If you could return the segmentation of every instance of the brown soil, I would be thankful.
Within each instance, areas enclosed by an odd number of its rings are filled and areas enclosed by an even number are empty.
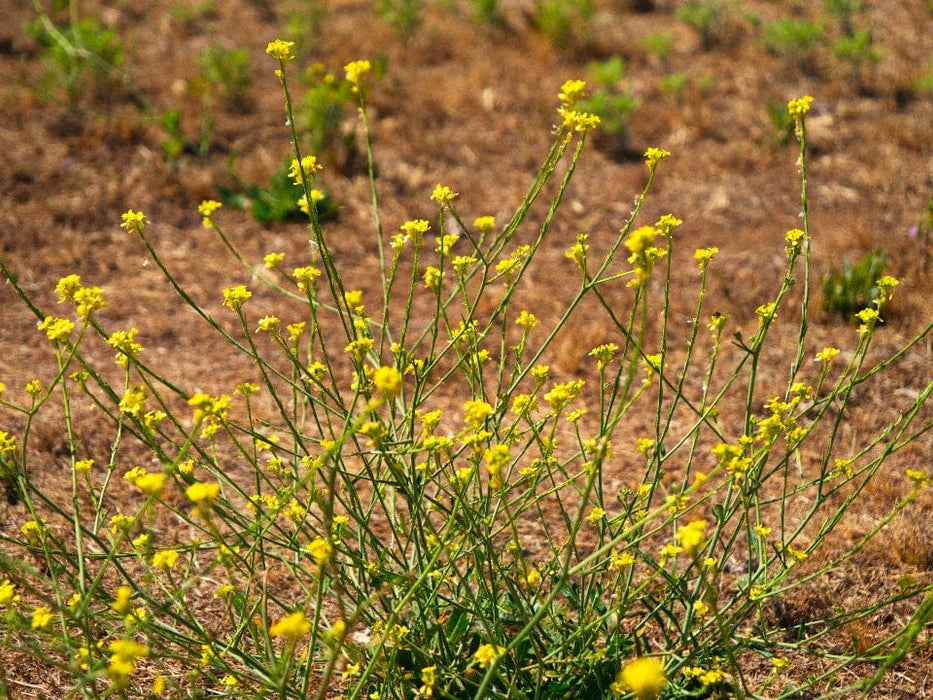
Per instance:
[[[782,146],[766,107],[806,93],[816,97],[810,119],[809,201],[815,275],[874,250],[885,250],[901,287],[877,339],[877,358],[893,352],[933,319],[932,250],[907,236],[933,191],[933,94],[911,89],[912,81],[930,70],[933,12],[920,2],[870,1],[860,23],[870,28],[884,59],[859,80],[824,47],[797,61],[762,49],[762,24],[790,12],[830,20],[820,4],[750,1],[735,5],[709,44],[674,16],[674,0],[657,0],[652,11],[635,13],[622,2],[597,2],[598,14],[559,48],[534,27],[532,0],[503,1],[503,27],[471,21],[467,3],[431,3],[413,34],[404,37],[375,15],[369,1],[331,0],[317,36],[305,40],[295,72],[314,61],[339,74],[345,62],[365,57],[384,60],[385,73],[370,89],[371,120],[383,220],[388,232],[407,219],[435,216],[429,193],[440,182],[460,193],[457,207],[464,220],[490,213],[505,221],[518,204],[550,143],[558,91],[565,78],[586,77],[588,62],[620,54],[628,67],[623,83],[641,99],[622,145],[597,140],[583,158],[535,275],[522,291],[522,304],[545,318],[560,311],[573,272],[562,254],[581,230],[590,234],[594,248],[605,247],[628,215],[647,175],[639,154],[652,145],[672,150],[643,212],[645,224],[670,211],[686,221],[678,231],[672,324],[687,325],[697,293],[693,248],[719,246],[708,306],[730,315],[733,328],[753,332],[756,306],[769,300],[782,280],[784,231],[799,225],[800,197],[795,145]],[[73,107],[62,103],[58,89],[46,86],[41,47],[22,27],[35,16],[23,4],[6,3],[0,48],[0,257],[45,313],[56,313],[55,282],[67,273],[104,288],[110,304],[98,317],[106,328],[138,327],[149,360],[189,391],[227,391],[250,375],[248,365],[228,363],[220,342],[180,304],[139,243],[119,228],[120,214],[129,208],[146,211],[155,244],[176,277],[205,308],[223,319],[221,288],[250,279],[201,224],[196,205],[233,178],[266,185],[289,151],[282,96],[264,46],[300,19],[302,2],[250,0],[193,4],[187,20],[167,0],[102,7],[98,16],[124,40],[126,84],[81,91]],[[889,590],[906,574],[928,581],[933,564],[929,534],[933,501],[915,503],[851,568],[824,582],[823,600],[788,600],[785,614],[803,617],[868,591]],[[203,99],[191,88],[200,54],[213,43],[249,50],[254,85],[247,105],[236,110],[217,105],[211,149],[205,157],[187,152],[171,163],[160,149],[166,135],[156,115],[180,107],[187,135],[197,138]],[[325,225],[348,286],[375,292],[376,252],[368,181],[359,156],[334,158],[321,177],[340,205],[339,217]],[[34,317],[5,285],[0,291],[0,376],[12,401],[23,402],[25,382],[54,376],[54,361]],[[846,439],[852,442],[901,410],[931,379],[933,348],[928,339],[861,396],[848,419]],[[307,239],[301,223],[259,224],[249,214],[227,207],[220,216],[226,231],[251,261],[273,250],[285,252],[288,261],[304,261]],[[845,535],[853,542],[909,488],[903,470],[929,467],[930,441],[925,438],[890,461]],[[568,378],[584,370],[590,348],[611,340],[598,316],[583,308],[561,344],[557,372]],[[930,650],[896,673],[874,698],[926,697],[933,675]],[[818,298],[812,306],[808,354],[827,344],[855,347],[855,327],[819,309]],[[51,681],[13,657],[2,659],[19,697],[35,697]],[[47,484],[54,491],[68,444],[52,423],[42,435]],[[644,40],[663,31],[672,34],[671,54],[661,58],[647,49]],[[791,357],[797,337],[776,335],[775,358]],[[25,515],[13,507],[0,509],[0,527],[18,527]],[[675,93],[660,89],[660,79],[682,73],[687,85]],[[765,370],[764,381],[785,377],[786,359]],[[105,364],[113,351],[99,341],[88,353]],[[89,449],[107,452],[106,437],[89,432]],[[19,418],[7,413],[0,427],[16,432]],[[81,12],[93,14],[98,3],[86,3]]]

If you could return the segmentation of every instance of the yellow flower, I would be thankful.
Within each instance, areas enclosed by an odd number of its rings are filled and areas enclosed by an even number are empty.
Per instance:
[[[612,691],[618,694],[628,692],[632,693],[637,700],[655,700],[663,691],[667,683],[661,660],[655,657],[639,657],[622,668],[611,686]]]
[[[650,169],[654,169],[659,162],[664,159],[670,157],[671,153],[663,149],[651,147],[644,152],[644,158],[646,163]]]
[[[284,64],[294,59],[292,52],[294,46],[294,42],[276,39],[268,43],[266,50],[267,54]]]
[[[548,392],[544,396],[545,401],[551,406],[553,412],[556,414],[560,413],[567,405],[577,397],[585,384],[584,379],[557,384]]]
[[[787,107],[788,115],[792,118],[796,120],[802,119],[809,111],[814,97],[807,95],[800,97],[789,100]]]
[[[620,570],[634,564],[635,560],[634,556],[627,552],[620,552],[614,549],[610,555],[610,568]]]
[[[584,269],[586,254],[589,247],[587,243],[588,238],[587,234],[581,233],[576,236],[576,243],[564,252],[565,257],[574,261],[580,269]]]
[[[322,170],[323,166],[319,164],[316,157],[312,155],[307,155],[302,157],[300,162],[296,159],[292,160],[289,171],[289,175],[292,179],[295,185],[303,185],[306,180],[311,181],[316,173]]]
[[[43,529],[44,521],[40,520],[31,520],[24,523],[20,530],[29,542],[33,544],[38,544],[40,540],[40,535]]]
[[[570,108],[586,95],[585,89],[587,84],[584,80],[574,79],[569,79],[562,84],[561,90],[558,96],[562,106]]]
[[[594,525],[596,525],[602,520],[605,515],[604,509],[600,507],[593,507],[590,511],[586,517],[587,521]]]
[[[58,299],[59,303],[73,299],[75,293],[82,287],[79,274],[71,274],[60,279],[56,285],[56,291],[58,294]]]
[[[152,566],[157,569],[167,572],[175,566],[179,557],[177,550],[162,550],[154,554],[152,558]]]
[[[371,63],[367,60],[356,60],[345,65],[344,68],[347,81],[356,87],[360,86],[363,76],[371,71]]]
[[[378,393],[385,399],[392,399],[399,395],[401,390],[403,381],[401,373],[395,367],[390,367],[382,366],[373,373],[372,381]]]
[[[198,207],[198,211],[202,216],[202,225],[206,228],[212,228],[214,227],[212,219],[215,211],[222,207],[221,203],[215,200],[203,200]]]
[[[135,670],[135,662],[140,658],[148,656],[149,652],[148,648],[130,639],[113,641],[109,646],[111,653],[111,660],[106,672],[117,688],[123,688],[129,683],[129,677]]]
[[[486,419],[488,417],[494,413],[493,407],[489,404],[483,401],[475,401],[471,400],[464,403],[463,407],[464,411],[464,421],[468,428],[477,429],[482,426]]]
[[[148,219],[142,211],[135,212],[131,209],[123,214],[121,218],[122,220],[121,227],[125,229],[129,232],[135,232],[141,234],[148,223]]]
[[[449,204],[458,194],[452,191],[449,187],[438,184],[433,191],[431,196],[431,200],[435,201],[442,206]]]
[[[488,668],[506,651],[504,647],[490,644],[482,644],[476,651],[473,656],[473,662],[483,668]]]
[[[708,523],[704,520],[693,520],[677,531],[675,538],[680,544],[684,551],[692,557],[696,556],[697,552],[705,544],[705,530]]]
[[[311,623],[306,617],[303,611],[297,611],[279,620],[270,627],[269,631],[272,636],[284,637],[288,643],[294,645],[311,631]]]
[[[816,361],[827,365],[839,354],[840,350],[833,347],[826,347],[817,353],[814,359]]]
[[[598,346],[589,352],[589,356],[594,357],[597,361],[597,367],[601,372],[614,358],[616,353],[619,349],[618,345],[614,343],[609,343]]]
[[[197,482],[188,486],[185,493],[187,498],[194,503],[199,504],[211,504],[216,500],[220,492],[220,484],[214,483]]]
[[[223,289],[224,305],[237,312],[242,306],[252,295],[245,285],[237,285]]]
[[[117,590],[116,596],[110,607],[116,612],[121,615],[127,614],[131,608],[131,600],[133,592],[133,589],[128,586],[120,586]]]
[[[125,367],[127,366],[129,358],[136,358],[143,349],[141,345],[135,342],[135,338],[138,332],[137,328],[133,327],[127,331],[114,331],[106,341],[110,345],[117,351],[115,359],[117,363]]]
[[[495,217],[486,215],[488,216],[481,216],[475,219],[473,223],[476,228],[479,229],[482,234],[487,234],[493,231],[496,225]]]
[[[696,249],[694,253],[694,259],[696,260],[701,271],[707,268],[712,259],[719,251],[718,247],[714,246],[700,249]]]
[[[103,296],[103,290],[99,287],[82,287],[74,293],[73,300],[75,304],[78,315],[83,319],[87,319],[93,311],[106,307],[107,303]]]
[[[35,609],[31,615],[31,629],[36,630],[45,630],[50,627],[54,619],[54,614],[46,607],[42,606]]]
[[[906,472],[907,477],[913,482],[916,488],[923,488],[931,485],[931,480],[925,471],[919,470],[907,469]]]
[[[73,331],[75,326],[74,322],[67,319],[61,319],[46,315],[45,319],[38,324],[38,329],[45,332],[49,340],[55,343],[67,341]]]
[[[19,601],[20,599],[20,595],[16,593],[14,584],[12,584],[8,578],[0,584],[0,606],[9,606]]]
[[[318,566],[323,566],[331,560],[333,553],[333,547],[328,541],[321,537],[317,537],[306,546],[306,549]]]
[[[263,264],[268,269],[279,269],[285,257],[285,254],[281,252],[274,252],[266,254],[263,258]]]

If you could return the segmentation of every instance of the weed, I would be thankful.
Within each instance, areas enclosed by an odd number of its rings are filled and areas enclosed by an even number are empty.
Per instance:
[[[615,233],[599,241],[581,232],[557,264],[543,252],[597,119],[582,108],[583,80],[563,83],[553,141],[524,197],[509,220],[462,217],[457,192],[439,183],[430,195],[433,222],[413,218],[385,231],[368,122],[369,61],[355,61],[344,68],[359,102],[374,219],[371,245],[382,273],[363,292],[357,260],[337,256],[312,193],[322,164],[302,151],[289,90],[293,44],[278,39],[267,46],[284,94],[293,154],[286,177],[306,198],[310,246],[287,266],[280,251],[249,260],[225,233],[221,202],[202,201],[197,214],[239,264],[215,298],[225,317],[202,306],[171,272],[158,222],[131,208],[122,215],[127,250],[159,269],[180,300],[218,340],[217,362],[248,360],[235,388],[178,386],[145,351],[139,328],[107,326],[105,291],[70,273],[51,290],[61,305],[50,315],[2,261],[0,271],[33,315],[55,361],[50,380],[0,394],[0,404],[13,432],[0,431],[0,465],[18,500],[15,525],[0,527],[0,643],[55,671],[63,697],[186,697],[404,699],[748,697],[870,693],[919,643],[933,615],[933,588],[928,583],[881,593],[857,607],[830,606],[804,620],[774,612],[832,578],[931,485],[928,473],[909,469],[857,542],[841,535],[838,527],[875,477],[891,478],[893,457],[922,440],[933,426],[925,409],[933,381],[909,398],[890,397],[891,418],[849,440],[849,401],[933,332],[933,323],[875,365],[868,352],[897,280],[882,276],[874,302],[859,312],[860,330],[817,352],[808,333],[811,270],[806,137],[807,96],[788,103],[799,151],[801,223],[783,235],[784,274],[776,290],[750,313],[748,328],[707,309],[716,247],[681,253],[676,215],[645,222],[644,206],[671,153],[655,147],[644,152],[643,187]],[[586,376],[558,377],[559,335],[574,331],[573,313],[591,301],[605,340],[585,352]],[[36,425],[52,412],[61,417],[68,496],[53,499],[37,466]],[[570,287],[569,303],[557,315],[540,317],[522,304],[524,281],[547,274]],[[909,602],[915,609],[889,638],[850,649],[851,637]],[[673,274],[697,280],[692,323],[675,323],[668,286]],[[797,345],[776,363],[771,352],[775,333],[791,333]],[[108,450],[91,456],[83,431],[107,432]],[[546,217],[530,215],[538,197],[548,197]],[[112,361],[88,346],[106,343]]]
[[[669,31],[652,33],[641,40],[641,44],[650,55],[662,62],[666,61],[672,54],[674,49],[674,38],[673,33]]]
[[[782,58],[798,67],[805,68],[812,72],[815,66],[815,51],[821,44],[825,37],[825,28],[822,23],[802,19],[787,18],[765,24],[762,40],[764,46]]]
[[[640,100],[630,91],[619,88],[625,76],[625,65],[621,56],[615,56],[605,61],[589,63],[587,71],[592,81],[596,86],[591,95],[581,100],[580,107],[600,118],[600,129],[597,133],[599,145],[612,155],[624,156],[628,145],[628,126],[632,115],[639,108]]]
[[[250,211],[255,219],[263,223],[306,220],[308,216],[304,190],[290,177],[291,159],[288,159],[273,175],[268,187],[240,184],[235,188],[219,187],[224,202],[238,208]],[[325,190],[315,188],[311,190],[311,195],[316,205],[319,217],[323,222],[337,215],[337,206]]]
[[[320,64],[313,64],[302,74],[302,81],[306,88],[301,101],[296,104],[295,113],[296,124],[301,134],[306,151],[315,155],[330,166],[344,172],[352,171],[359,158],[356,132],[347,118],[356,113],[353,86]]]
[[[849,261],[844,261],[839,269],[833,268],[823,275],[822,279],[824,308],[837,313],[851,322],[858,311],[867,307],[876,302],[880,293],[877,281],[884,275],[888,262],[888,255],[882,251],[874,251],[860,258],[854,265]]]
[[[404,37],[411,37],[421,22],[421,16],[424,4],[423,0],[376,0],[374,7],[376,14],[387,22]]]
[[[124,81],[118,70],[123,58],[123,49],[116,30],[103,28],[94,17],[74,21],[64,26],[55,25],[49,15],[37,8],[38,18],[29,25],[28,30],[44,48],[44,57],[49,70],[46,76],[47,92],[54,97],[56,90],[62,89],[69,105],[76,106],[82,97],[88,95],[96,99],[106,98],[112,89]]]
[[[773,127],[773,137],[775,141],[781,148],[789,145],[793,139],[795,126],[794,120],[789,113],[785,103],[781,103],[775,100],[769,100],[767,107],[767,112]]]
[[[711,1],[699,0],[687,0],[687,2],[679,6],[676,12],[676,18],[680,21],[696,30],[700,35],[703,48],[709,50],[718,40],[721,32],[727,24],[725,19],[726,9],[724,3],[715,0]]]
[[[536,0],[534,14],[535,25],[544,37],[552,44],[560,48],[567,48],[584,40],[588,23],[593,16],[595,11],[591,0]]]

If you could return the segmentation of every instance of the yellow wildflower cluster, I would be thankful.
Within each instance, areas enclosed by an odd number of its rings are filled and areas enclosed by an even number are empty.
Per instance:
[[[706,544],[706,539],[705,532],[707,524],[706,520],[695,520],[690,522],[685,526],[680,528],[675,534],[675,538],[685,553],[694,558],[698,555],[701,549]]]
[[[654,700],[660,696],[667,684],[662,661],[656,657],[639,657],[628,663],[620,670],[610,688],[613,693],[619,695],[631,693],[636,700]]]
[[[145,214],[141,211],[135,212],[131,209],[121,215],[122,222],[121,227],[130,232],[142,233],[149,222]]]
[[[345,74],[347,81],[351,83],[355,88],[359,88],[362,83],[363,76],[369,73],[372,67],[370,61],[363,59],[348,63],[344,66]]]
[[[78,316],[84,320],[88,319],[91,313],[107,306],[107,303],[103,296],[103,290],[99,287],[86,287],[82,285],[79,275],[73,274],[60,279],[56,286],[60,304],[68,299],[74,303]],[[44,324],[54,325],[55,319],[45,319]],[[40,324],[40,329],[49,332],[48,328]],[[49,337],[54,340],[50,332]],[[65,336],[71,333],[68,331]]]
[[[627,260],[633,267],[636,277],[628,285],[634,288],[640,287],[647,281],[656,262],[667,255],[667,249],[655,247],[653,242],[662,233],[655,226],[643,226],[631,231],[624,242],[625,247],[632,253]]]
[[[191,396],[187,403],[191,406],[195,408],[194,415],[195,422],[200,422],[206,420],[215,421],[221,423],[225,423],[227,419],[227,411],[232,401],[232,397],[224,394],[217,396],[213,396],[199,392]]]
[[[202,226],[206,228],[214,228],[213,213],[222,207],[222,203],[215,200],[203,200],[198,207],[198,212],[202,217]]]
[[[138,660],[149,655],[149,648],[131,639],[120,639],[111,642],[108,648],[111,655],[107,673],[115,687],[123,689],[128,683],[131,675],[135,670],[135,665]]]
[[[484,455],[486,463],[486,469],[489,475],[489,485],[492,490],[499,490],[503,485],[503,472],[510,461],[509,444],[497,444],[487,449]]]
[[[45,332],[49,340],[55,343],[68,341],[75,326],[74,322],[67,319],[63,319],[50,316],[46,316],[44,320],[38,323],[38,329]]]
[[[234,285],[223,290],[224,305],[234,311],[239,311],[243,305],[252,295],[248,288],[244,285]]]
[[[321,170],[323,166],[318,162],[316,157],[312,155],[307,155],[302,157],[300,162],[296,159],[292,160],[288,174],[292,179],[295,185],[302,186],[306,181],[309,182],[314,179],[315,174]]]
[[[498,658],[504,654],[506,650],[504,647],[487,643],[482,645],[473,653],[473,662],[483,668],[487,668],[493,664]]]
[[[578,380],[557,384],[548,392],[544,396],[545,401],[549,404],[554,415],[558,414],[579,395],[585,383],[585,379]]]
[[[289,645],[293,646],[296,644],[311,631],[311,623],[306,617],[303,611],[299,610],[286,616],[275,623],[269,628],[270,634],[275,637],[283,637]]]
[[[126,331],[115,331],[107,338],[107,343],[113,347],[116,351],[115,361],[120,365],[126,367],[128,364],[129,359],[135,359],[143,349],[141,345],[134,341],[139,330],[134,327]]]
[[[686,678],[696,679],[705,687],[726,683],[729,681],[729,675],[720,669],[707,669],[700,666],[692,666],[683,669],[683,673]]]
[[[268,43],[266,50],[267,54],[284,64],[294,59],[294,55],[292,52],[295,42],[276,39]]]

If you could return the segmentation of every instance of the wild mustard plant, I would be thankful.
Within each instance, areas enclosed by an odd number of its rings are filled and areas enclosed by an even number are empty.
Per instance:
[[[167,267],[151,232],[160,225],[138,210],[122,214],[125,233],[163,271],[181,301],[255,369],[236,386],[185,390],[149,361],[138,328],[107,328],[97,319],[107,293],[71,274],[59,281],[57,315],[47,314],[1,262],[4,275],[36,318],[58,364],[51,383],[30,382],[24,404],[0,395],[2,406],[23,428],[0,435],[0,464],[17,497],[18,528],[1,529],[0,641],[57,668],[74,697],[412,698],[789,697],[827,692],[842,669],[874,664],[874,672],[832,692],[869,692],[913,647],[933,615],[931,587],[916,586],[803,621],[781,616],[783,601],[851,560],[931,484],[927,472],[911,470],[900,498],[860,540],[839,544],[832,537],[874,476],[933,427],[926,408],[932,381],[887,424],[855,446],[838,438],[854,388],[872,380],[933,330],[932,323],[893,356],[869,367],[868,350],[897,282],[885,276],[847,341],[847,360],[836,346],[814,350],[808,336],[811,237],[807,198],[806,120],[810,97],[787,105],[800,146],[801,226],[785,233],[786,274],[772,298],[752,301],[753,327],[735,331],[726,315],[706,311],[715,246],[681,256],[674,213],[643,223],[642,206],[671,152],[656,147],[645,151],[646,185],[606,250],[597,250],[582,232],[566,251],[564,265],[574,281],[567,307],[550,323],[522,304],[522,282],[535,265],[597,118],[584,110],[585,83],[569,80],[561,87],[554,141],[524,199],[508,222],[482,215],[470,223],[458,211],[458,193],[447,183],[430,193],[437,219],[387,223],[382,217],[366,108],[371,63],[357,60],[344,69],[356,93],[367,146],[380,285],[364,293],[334,254],[312,193],[321,163],[301,148],[288,84],[293,44],[274,40],[266,50],[275,61],[294,149],[289,176],[304,195],[311,245],[299,261],[270,250],[261,273],[225,236],[220,203],[205,200],[198,209],[206,235],[218,235],[245,271],[215,295],[235,332],[198,304]],[[71,501],[50,499],[34,471],[32,431],[40,412],[59,410],[69,448]],[[584,353],[590,376],[565,378],[552,368],[559,336],[586,300],[601,310],[608,340]],[[907,625],[866,650],[838,651],[846,628],[900,603],[919,601]],[[685,266],[697,275],[697,298],[686,340],[672,328],[669,280]],[[763,396],[762,364],[776,328],[799,339],[780,389]],[[89,455],[80,435],[80,413],[89,403],[113,436],[109,455]],[[83,348],[99,339],[112,347],[116,372],[95,366]],[[527,216],[552,180],[553,195],[539,224]],[[796,302],[801,317],[795,330],[780,325]],[[278,296],[279,306],[253,291],[258,284]]]

